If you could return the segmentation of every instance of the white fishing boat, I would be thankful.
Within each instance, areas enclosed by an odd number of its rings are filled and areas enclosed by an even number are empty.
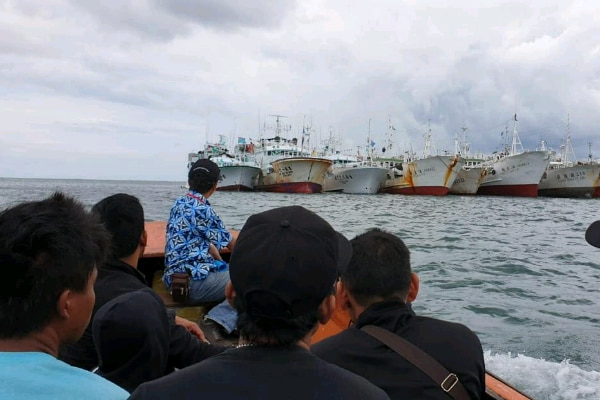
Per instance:
[[[425,149],[421,158],[415,159],[414,155],[406,158],[402,157],[382,158],[377,159],[379,164],[390,168],[387,179],[380,189],[381,193],[412,195],[424,195],[443,196],[447,195],[465,161],[462,157],[455,155],[431,155],[432,146],[431,128],[425,135]],[[395,130],[390,124],[388,130],[388,150],[391,146],[391,131]]]
[[[342,154],[337,149],[339,145],[338,140],[334,139],[331,133],[326,145],[324,158],[331,160],[333,164],[328,170],[324,180],[323,189],[324,192],[340,192],[350,194],[376,194],[386,179],[388,174],[388,169],[380,166],[375,165],[372,161],[372,154],[371,147],[367,145],[367,154],[364,156]],[[367,144],[371,144],[370,132],[367,139]]]
[[[572,197],[593,197],[600,181],[600,164],[592,160],[591,151],[591,143],[590,147],[588,160],[584,162],[577,161],[571,143],[569,127],[567,125],[567,133],[566,144],[561,146],[559,156],[555,152],[551,152],[552,158],[547,169],[543,174],[538,187],[538,196],[571,198]],[[542,149],[546,150],[545,142],[542,142]]]
[[[254,149],[256,159],[262,170],[262,177],[255,189],[262,191],[286,193],[322,193],[324,179],[328,168],[332,165],[332,161],[314,155],[308,150],[310,141],[310,127],[304,126],[301,141],[299,145],[297,138],[290,139],[286,138],[291,128],[280,121],[284,116],[274,114],[275,120],[274,132],[275,136],[271,138],[261,138]]]
[[[488,168],[487,173],[480,185],[477,194],[482,195],[510,196],[529,197],[537,197],[538,193],[538,185],[543,174],[549,164],[549,156],[547,151],[524,151],[517,130],[518,123],[516,113],[514,119],[514,126],[512,138],[512,143],[509,148],[505,143],[505,150],[499,154],[495,154],[483,163]]]
[[[449,194],[462,195],[475,195],[486,174],[486,169],[483,165],[483,157],[471,157],[469,145],[466,141],[466,126],[461,128],[463,131],[463,140],[460,144],[457,137],[455,137],[455,153],[465,159],[464,165],[458,170],[456,178],[450,188]]]
[[[219,143],[213,144],[206,144],[203,150],[196,153],[190,153],[188,156],[188,169],[198,158],[208,158],[217,164],[220,169],[220,179],[216,190],[223,191],[251,191],[257,186],[261,173],[261,169],[257,164],[254,153],[254,146],[251,142],[247,144],[245,138],[238,138],[238,143],[234,148],[233,155],[228,151],[225,136],[220,135]]]

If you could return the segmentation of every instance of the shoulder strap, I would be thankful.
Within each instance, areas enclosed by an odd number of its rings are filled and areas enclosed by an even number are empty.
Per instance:
[[[456,374],[450,372],[435,359],[415,345],[399,336],[387,330],[374,325],[366,325],[360,329],[372,336],[396,352],[425,373],[434,381],[438,384],[443,391],[456,400],[468,400],[471,398],[464,387],[459,380]]]

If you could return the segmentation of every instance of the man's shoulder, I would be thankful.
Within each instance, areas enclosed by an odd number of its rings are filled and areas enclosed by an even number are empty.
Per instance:
[[[477,335],[468,327],[462,323],[444,320],[425,316],[416,316],[414,319],[413,324],[425,330],[436,332],[443,337],[445,336],[450,339],[450,338],[461,337],[461,341],[468,338],[479,341]]]

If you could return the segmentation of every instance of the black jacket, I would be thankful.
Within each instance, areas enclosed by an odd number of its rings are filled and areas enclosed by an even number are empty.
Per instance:
[[[62,348],[59,355],[60,359],[74,366],[90,370],[98,366],[98,356],[95,349],[91,331],[92,321],[96,313],[100,308],[111,300],[123,294],[139,290],[148,287],[144,275],[138,270],[119,260],[113,260],[100,267],[95,285],[96,300],[92,315],[92,320],[79,341],[72,345]],[[174,313],[170,313],[169,324],[170,328],[169,337],[168,359],[169,367],[182,368],[224,351],[226,347],[210,345],[202,342],[193,335],[185,328],[175,324]],[[162,302],[160,306],[167,312],[166,308]]]
[[[432,399],[449,400],[448,395],[424,373],[379,341],[359,329],[366,325],[375,325],[395,333],[414,344],[434,358],[450,371],[458,375],[459,379],[473,399],[481,399],[485,391],[485,368],[482,348],[478,337],[465,325],[415,315],[410,305],[395,301],[386,301],[371,306],[360,315],[355,325],[338,334],[312,346],[311,351],[323,359],[359,374],[386,391],[392,400],[407,399]]]

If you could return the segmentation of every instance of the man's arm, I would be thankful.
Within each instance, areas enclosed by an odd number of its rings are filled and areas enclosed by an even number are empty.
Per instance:
[[[202,341],[195,336],[183,326],[175,324],[174,319],[170,326],[169,361],[169,367],[183,368],[203,360],[213,355],[219,354],[227,349],[227,347],[209,344]]]

